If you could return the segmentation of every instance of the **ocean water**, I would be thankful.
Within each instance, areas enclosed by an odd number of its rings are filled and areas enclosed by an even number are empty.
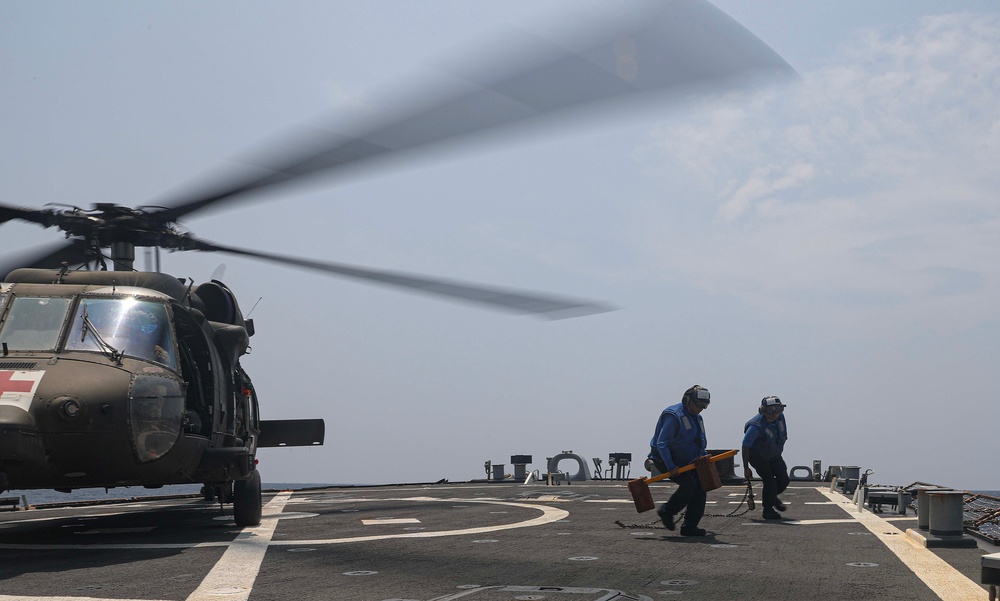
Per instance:
[[[0,493],[0,498],[13,497],[25,497],[29,505],[83,501],[129,499],[140,497],[197,494],[201,491],[201,484],[163,486],[156,489],[149,489],[142,487],[118,487],[107,490],[100,488],[77,489],[69,493],[64,493],[52,490],[11,490]],[[332,486],[331,484],[313,483],[262,483],[264,490],[271,489],[282,490]]]

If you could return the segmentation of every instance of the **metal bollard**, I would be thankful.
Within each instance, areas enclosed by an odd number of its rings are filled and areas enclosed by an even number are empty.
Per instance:
[[[935,491],[945,491],[951,489],[929,486],[916,486],[917,494],[917,529],[925,532],[929,530],[929,519],[931,511],[930,506],[930,500],[928,494]]]
[[[930,506],[928,521],[930,534],[938,536],[960,536],[964,534],[963,526],[964,508],[964,493],[960,491],[939,491],[935,492],[929,492]]]

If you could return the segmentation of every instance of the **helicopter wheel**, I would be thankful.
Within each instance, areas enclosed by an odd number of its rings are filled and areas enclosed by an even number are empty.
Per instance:
[[[237,525],[242,527],[259,525],[261,521],[262,510],[261,479],[259,471],[253,470],[251,477],[247,480],[239,480],[234,482],[233,505],[234,519]]]
[[[208,484],[204,484],[200,491],[204,501],[209,502],[214,502],[216,499],[216,493],[214,488]]]

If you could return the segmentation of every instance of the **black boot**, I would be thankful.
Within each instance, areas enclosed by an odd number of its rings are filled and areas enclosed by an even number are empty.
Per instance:
[[[704,536],[707,534],[706,530],[695,526],[682,525],[680,531],[681,535],[686,536]]]
[[[663,504],[657,509],[657,513],[666,529],[671,531],[675,530],[674,515],[667,510],[667,505]]]

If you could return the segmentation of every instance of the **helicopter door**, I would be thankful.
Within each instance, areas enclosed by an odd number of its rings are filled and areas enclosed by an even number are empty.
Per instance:
[[[175,304],[173,308],[179,351],[181,372],[188,385],[185,410],[185,432],[212,438],[214,432],[225,432],[226,413],[225,404],[220,401],[225,398],[222,380],[223,371],[220,359],[204,328],[188,309]]]

